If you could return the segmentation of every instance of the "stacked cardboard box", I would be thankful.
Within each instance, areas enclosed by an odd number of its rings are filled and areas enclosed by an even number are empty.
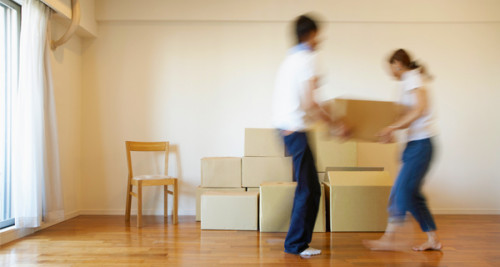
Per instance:
[[[284,144],[276,129],[258,129],[253,128],[249,129],[245,129],[245,157],[242,158],[242,187],[259,187],[262,182],[291,182],[293,179],[293,168],[291,156],[286,158]]]
[[[369,167],[383,167],[389,174],[391,178],[395,179],[399,171],[400,167],[400,148],[398,143],[382,144],[378,143],[362,142],[358,142],[357,157],[358,166]]]
[[[236,192],[242,192],[246,189],[241,187],[241,171],[242,163],[240,157],[207,157],[201,159],[201,186],[197,188],[196,197],[196,220],[201,221],[201,195],[205,192],[229,192],[227,191]]]
[[[201,209],[202,207],[201,229],[226,230],[258,230],[258,192],[219,192],[209,191],[201,195]]]
[[[383,231],[386,223],[386,207],[391,185],[399,169],[398,144],[376,144],[375,132],[392,122],[395,109],[394,104],[386,102],[349,100],[342,100],[328,103],[328,109],[342,115],[355,130],[353,133],[354,141],[343,142],[331,137],[329,130],[325,125],[318,124],[307,134],[316,165],[319,181],[323,182],[320,209],[314,230],[318,232],[325,231],[327,224],[331,231]],[[296,185],[293,181],[293,166],[291,157],[286,157],[285,149],[276,129],[245,129],[245,150],[243,158],[202,158],[202,183],[197,192],[197,218],[202,220],[202,229],[258,229],[253,223],[258,219],[261,231],[283,232],[288,230]],[[254,207],[255,200],[260,198],[260,219],[258,209]],[[370,169],[360,169],[356,167],[375,167]]]
[[[291,215],[297,183],[293,182],[288,182],[284,183],[280,182],[273,182],[269,183],[263,183],[260,187],[260,194],[259,223],[261,232],[287,232],[289,228]],[[314,232],[325,232],[326,228],[325,209],[325,199],[324,188],[321,186],[321,195],[317,217],[314,229]]]
[[[201,221],[201,195],[205,193],[206,192],[245,192],[245,188],[240,188],[242,187],[236,188],[205,188],[200,186],[197,188],[196,195],[196,221]]]
[[[230,229],[231,225],[238,229],[237,223],[228,223],[224,216],[214,216],[214,214],[220,214],[225,206],[212,207],[210,203],[214,203],[223,199],[229,202],[239,202],[241,197],[241,192],[250,193],[254,192],[258,194],[261,183],[274,181],[289,182],[293,181],[293,167],[291,158],[285,156],[285,149],[280,136],[275,129],[245,129],[245,152],[243,158],[203,158],[201,162],[202,171],[201,184],[197,191],[197,220],[202,220],[202,229]],[[204,201],[209,204],[203,204],[205,195],[210,196]],[[204,222],[208,217],[210,222]],[[246,212],[253,212],[251,208]],[[257,210],[254,215],[258,217]],[[216,228],[218,224],[222,228]]]
[[[324,173],[327,167],[353,167],[357,166],[357,143],[353,141],[342,142],[336,138],[331,136],[327,126],[323,124],[315,124],[308,133],[308,140],[314,157],[316,162],[316,168],[319,173]]]

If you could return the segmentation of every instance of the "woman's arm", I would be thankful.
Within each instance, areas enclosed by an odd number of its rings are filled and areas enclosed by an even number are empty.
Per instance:
[[[416,105],[405,113],[402,117],[392,124],[384,129],[379,133],[380,141],[384,143],[390,142],[392,139],[392,133],[397,130],[404,129],[408,128],[412,123],[423,115],[427,108],[428,104],[427,93],[424,87],[414,89],[412,93],[416,96]]]

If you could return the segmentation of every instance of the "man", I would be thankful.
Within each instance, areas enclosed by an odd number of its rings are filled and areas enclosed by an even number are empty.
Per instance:
[[[314,99],[314,91],[318,86],[318,73],[314,51],[317,47],[319,29],[316,22],[309,17],[304,15],[297,18],[295,22],[295,32],[298,44],[291,49],[279,69],[273,100],[273,123],[283,137],[287,152],[293,156],[294,179],[297,183],[292,212],[290,227],[285,242],[285,252],[305,256],[319,255],[322,251],[309,247],[318,211],[321,191],[314,160],[307,140],[306,131],[308,120],[322,120],[341,129],[341,134],[345,133],[342,123],[333,120],[318,104]]]

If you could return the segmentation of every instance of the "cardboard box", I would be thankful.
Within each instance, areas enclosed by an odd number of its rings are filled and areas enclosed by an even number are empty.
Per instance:
[[[240,188],[242,187],[236,188],[205,188],[198,186],[196,192],[196,221],[200,221],[201,219],[201,195],[206,192],[210,191],[221,192],[244,192],[246,188]]]
[[[201,187],[212,187],[216,188],[223,187],[231,187],[229,188],[241,187],[241,158],[237,157],[209,157],[201,159]]]
[[[318,173],[318,178],[321,184],[324,180],[325,182],[326,177],[326,173],[325,172],[322,172]]]
[[[353,129],[351,139],[360,140],[371,142],[378,142],[377,133],[383,129],[396,121],[398,114],[399,106],[394,102],[345,99],[337,99],[328,101],[323,104],[328,111],[335,117],[343,117],[347,124]]]
[[[296,182],[289,182],[287,183],[263,183],[260,188],[260,194],[259,223],[261,232],[287,232],[289,229],[291,215],[296,187]],[[325,206],[325,196],[323,187],[322,186],[320,204],[314,230],[314,232],[326,232]]]
[[[357,166],[357,143],[353,141],[342,142],[330,135],[326,126],[319,124],[308,131],[308,139],[316,164],[317,172],[325,172],[327,167],[353,167]]]
[[[330,231],[335,232],[357,232],[384,231],[387,224],[387,209],[388,201],[392,185],[392,180],[386,171],[371,172],[367,171],[358,172],[356,171],[350,171],[346,172],[329,172],[330,182],[324,182],[325,193],[328,212],[327,216],[329,223]]]
[[[258,201],[259,192],[216,192],[210,191],[202,194],[201,199],[201,229],[226,230],[258,230]]]
[[[293,165],[291,157],[242,157],[242,187],[259,187],[262,182],[289,182],[293,181]]]
[[[246,191],[249,192],[260,192],[260,188],[258,187],[246,187]]]
[[[324,180],[325,182],[329,182],[330,181],[330,177],[328,177],[328,173],[330,173],[342,171],[384,171],[384,167],[327,167],[326,170],[325,177],[324,175]]]
[[[390,177],[394,180],[397,176],[401,165],[400,160],[401,155],[400,148],[398,143],[386,144],[375,143],[359,142],[358,145],[358,151],[357,156],[358,166],[369,167],[383,167],[389,173]]]
[[[246,128],[245,131],[245,135],[244,156],[249,157],[285,157],[285,150],[283,142],[276,129],[268,129],[250,128]]]

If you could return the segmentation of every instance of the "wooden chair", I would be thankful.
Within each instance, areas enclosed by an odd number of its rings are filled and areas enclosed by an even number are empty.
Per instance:
[[[178,224],[178,179],[168,176],[169,142],[138,142],[126,141],[126,145],[128,168],[128,179],[126,203],[126,210],[125,217],[128,222],[130,219],[132,196],[137,197],[138,201],[137,220],[137,226],[138,228],[142,226],[142,208],[143,186],[164,186],[164,217],[167,218],[168,214],[168,194],[173,194],[173,224]],[[165,162],[164,175],[147,175],[135,176],[133,175],[131,154],[132,151],[165,151]],[[133,193],[133,186],[137,186],[137,193]],[[168,190],[169,185],[173,185],[173,191]]]

